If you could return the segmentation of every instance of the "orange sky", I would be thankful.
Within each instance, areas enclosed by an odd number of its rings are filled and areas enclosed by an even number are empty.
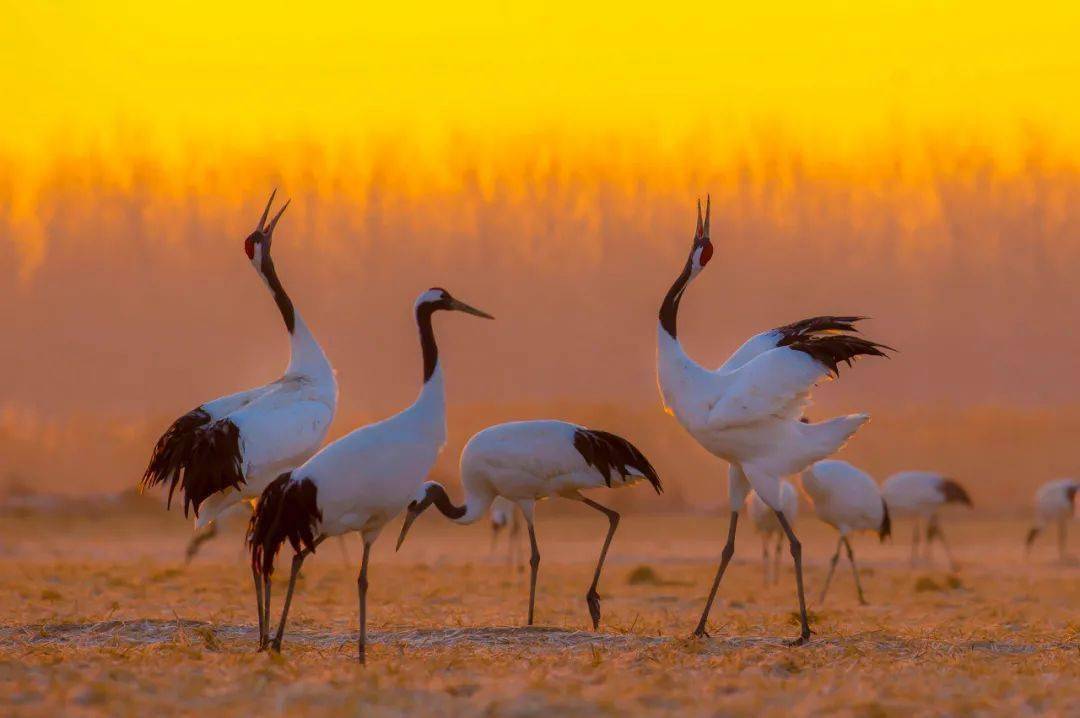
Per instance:
[[[656,306],[682,261],[696,196],[712,191],[717,259],[684,303],[686,345],[705,362],[719,363],[747,334],[813,313],[870,313],[872,337],[902,349],[891,362],[866,363],[821,394],[824,411],[951,405],[1051,406],[1080,403],[1073,365],[1080,339],[1065,327],[1080,311],[1074,268],[1080,265],[1080,54],[1075,49],[1080,5],[1037,1],[1010,7],[986,2],[669,4],[646,12],[623,3],[318,4],[153,3],[0,1],[0,275],[0,303],[8,317],[0,360],[0,437],[56,448],[58,425],[154,426],[205,399],[273,378],[284,364],[285,344],[273,306],[242,255],[241,243],[271,186],[294,199],[277,241],[282,277],[339,368],[345,417],[370,416],[398,408],[415,393],[419,361],[407,308],[421,288],[440,284],[501,318],[490,326],[445,322],[451,406],[562,400],[658,410],[653,363]],[[82,449],[69,456],[76,475]]]
[[[441,147],[458,132],[497,141],[552,129],[587,139],[599,133],[628,138],[649,137],[673,148],[701,133],[722,135],[733,147],[764,128],[778,128],[817,154],[862,151],[901,132],[973,133],[998,146],[1031,127],[1076,150],[1080,132],[1080,99],[1072,90],[1080,69],[1074,42],[1080,11],[1075,3],[1026,2],[1022,7],[980,2],[800,3],[681,3],[643,11],[625,3],[538,3],[390,4],[322,3],[314,10],[287,3],[135,3],[70,0],[48,3],[4,2],[0,41],[0,90],[20,111],[3,113],[2,147],[38,161],[61,146],[185,153],[193,141],[251,149],[275,141],[305,138],[330,144],[387,135],[421,148]]]

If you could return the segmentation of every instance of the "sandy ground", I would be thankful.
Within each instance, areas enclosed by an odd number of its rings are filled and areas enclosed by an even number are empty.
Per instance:
[[[1020,551],[1023,523],[958,516],[945,524],[963,567],[951,575],[942,560],[912,568],[908,565],[909,524],[897,523],[895,544],[880,546],[874,536],[860,536],[855,545],[870,606],[858,606],[849,569],[843,562],[825,605],[817,597],[834,540],[828,529],[806,516],[795,527],[804,537],[814,640],[809,646],[788,649],[782,640],[796,636],[794,582],[787,553],[778,585],[763,586],[759,540],[746,526],[713,614],[710,639],[690,639],[721,548],[725,518],[626,516],[616,537],[601,588],[604,614],[600,632],[591,632],[584,597],[605,527],[604,520],[576,507],[559,518],[540,512],[541,567],[535,628],[524,628],[528,573],[507,565],[504,544],[492,554],[486,525],[460,529],[425,516],[398,555],[389,532],[376,544],[370,573],[368,666],[356,666],[356,577],[360,542],[327,543],[305,567],[282,657],[256,652],[251,579],[239,547],[241,524],[234,522],[186,568],[181,559],[189,528],[176,517],[138,512],[91,516],[19,515],[3,517],[0,533],[0,714],[11,715],[412,715],[674,714],[679,715],[1080,715],[1080,567],[1058,565],[1049,541],[1028,564]],[[631,580],[643,566],[653,569],[652,578]],[[276,584],[275,612],[284,590]]]

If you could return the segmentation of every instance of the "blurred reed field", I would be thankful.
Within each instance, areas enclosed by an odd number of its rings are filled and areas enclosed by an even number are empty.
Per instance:
[[[464,136],[438,152],[388,142],[364,145],[288,142],[255,155],[218,146],[196,147],[180,157],[71,151],[30,167],[13,155],[0,160],[0,298],[7,320],[0,370],[0,478],[7,490],[76,493],[133,487],[155,438],[175,416],[214,396],[272,379],[284,366],[288,350],[275,309],[240,248],[271,187],[294,200],[274,241],[281,277],[338,369],[342,404],[330,438],[400,407],[418,391],[421,364],[410,309],[418,291],[436,284],[497,315],[493,324],[441,318],[437,328],[448,377],[451,440],[437,470],[455,483],[457,451],[472,432],[496,421],[543,416],[565,418],[624,433],[646,450],[667,482],[661,499],[636,489],[617,498],[640,510],[710,510],[723,503],[725,468],[695,445],[660,407],[654,372],[656,308],[686,256],[697,197],[712,192],[716,259],[683,303],[680,332],[692,356],[716,366],[745,336],[817,313],[866,313],[865,334],[900,350],[893,359],[864,361],[816,393],[811,419],[865,409],[875,417],[842,454],[881,478],[901,468],[935,468],[970,484],[978,507],[1005,513],[1026,511],[1032,489],[1043,480],[1077,471],[1074,444],[1080,417],[1080,382],[1073,369],[1080,341],[1069,325],[1080,306],[1073,276],[1080,254],[1080,169],[1033,130],[1013,154],[929,138],[896,144],[868,159],[827,161],[763,135],[738,153],[711,150],[710,136],[680,149],[547,135],[486,143]]]

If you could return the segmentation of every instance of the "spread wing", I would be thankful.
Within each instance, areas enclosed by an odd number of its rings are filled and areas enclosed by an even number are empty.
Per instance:
[[[758,355],[728,375],[730,380],[722,394],[709,410],[708,425],[713,428],[734,427],[756,423],[769,418],[798,419],[809,400],[809,393],[814,384],[830,375],[829,369],[808,354],[789,347],[778,347]]]
[[[745,342],[716,372],[723,373],[734,371],[761,354],[781,346],[788,346],[805,340],[832,334],[858,331],[853,325],[865,318],[860,316],[843,316],[823,315],[800,320],[756,335]]]

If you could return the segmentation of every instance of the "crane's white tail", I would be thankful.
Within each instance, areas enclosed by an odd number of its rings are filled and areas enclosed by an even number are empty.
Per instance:
[[[323,516],[317,505],[317,488],[309,478],[293,482],[291,472],[286,472],[270,483],[261,495],[249,524],[247,535],[247,545],[251,552],[252,567],[261,576],[272,576],[276,555],[287,539],[297,553],[303,547],[315,552],[315,528]]]
[[[817,423],[800,423],[799,426],[805,439],[809,444],[810,451],[815,457],[812,461],[823,459],[833,454],[843,447],[852,435],[871,418],[868,414],[853,414]]]
[[[140,483],[140,491],[165,482],[169,482],[168,507],[179,484],[183,497],[185,517],[191,507],[198,518],[200,505],[213,494],[232,488],[239,489],[245,483],[240,450],[240,435],[238,427],[229,420],[211,421],[210,415],[199,407],[176,420],[156,443],[146,470]]]

